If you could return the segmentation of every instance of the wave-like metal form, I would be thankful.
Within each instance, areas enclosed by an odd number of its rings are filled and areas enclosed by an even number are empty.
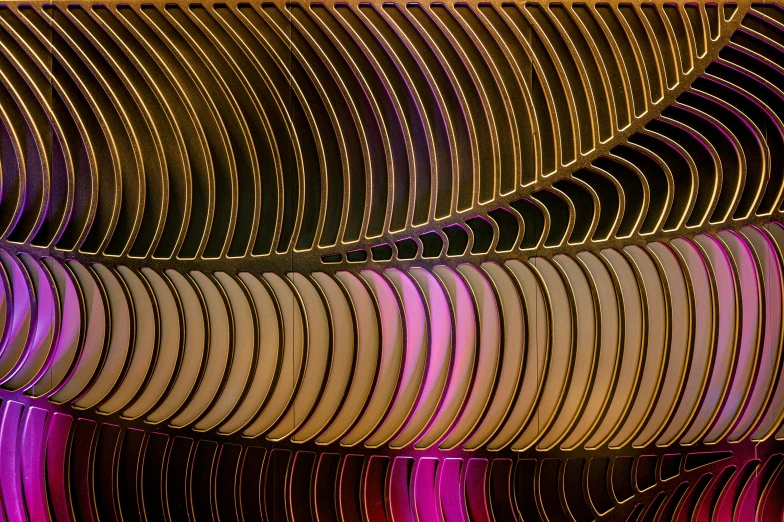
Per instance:
[[[560,520],[642,520],[681,521],[723,520],[779,522],[784,506],[781,491],[784,486],[784,456],[771,445],[749,452],[714,451],[649,455],[559,459],[449,458],[323,453],[235,445],[103,424],[10,401],[0,405],[0,469],[4,476],[0,491],[6,519],[43,521],[154,520],[334,521],[509,522]]]
[[[784,8],[774,2],[359,2],[287,3],[0,2],[0,521],[51,520],[498,522],[575,520],[781,521],[784,511],[784,160]]]
[[[245,437],[322,445],[438,449],[539,451],[660,446],[784,439],[784,398],[782,290],[784,286],[784,226],[774,221],[760,228],[752,226],[637,246],[545,258],[421,268],[325,272],[241,274],[139,270],[34,258],[0,252],[3,308],[0,387],[126,419]]]
[[[303,262],[354,245],[396,240],[468,220],[476,248],[497,227],[496,238],[484,250],[596,241],[768,214],[780,208],[782,184],[779,162],[768,153],[782,141],[777,93],[776,38],[781,34],[776,7],[758,9],[744,18],[737,4],[392,4],[113,4],[8,4],[0,9],[0,106],[4,147],[1,238],[47,249],[112,258],[289,260],[291,251]]]

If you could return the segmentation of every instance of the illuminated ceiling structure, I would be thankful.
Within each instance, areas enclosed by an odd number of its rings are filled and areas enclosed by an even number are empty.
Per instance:
[[[784,4],[739,2],[365,2],[147,3],[99,2],[0,2],[0,521],[528,522],[533,521],[783,521],[784,501]]]

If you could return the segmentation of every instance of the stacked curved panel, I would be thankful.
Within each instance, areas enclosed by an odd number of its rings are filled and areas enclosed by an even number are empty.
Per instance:
[[[784,4],[741,2],[673,3],[659,2],[522,2],[0,3],[0,521],[261,521],[272,522],[783,521],[784,503]]]

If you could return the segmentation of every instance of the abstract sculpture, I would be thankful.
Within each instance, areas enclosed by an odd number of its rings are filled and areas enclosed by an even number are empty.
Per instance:
[[[784,4],[739,2],[275,2],[257,3],[5,2],[0,11],[0,520],[487,522],[623,520],[782,522],[784,509]]]

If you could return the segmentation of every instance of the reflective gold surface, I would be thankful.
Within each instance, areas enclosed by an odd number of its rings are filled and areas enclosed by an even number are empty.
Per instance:
[[[784,8],[775,3],[568,2],[70,3],[0,3],[0,520],[219,520],[318,521],[781,520],[784,503],[784,360],[782,356],[784,280]]]

